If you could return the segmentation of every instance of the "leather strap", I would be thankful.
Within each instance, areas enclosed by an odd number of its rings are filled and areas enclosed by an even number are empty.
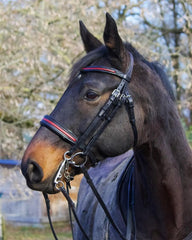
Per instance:
[[[85,178],[86,178],[87,182],[91,188],[94,194],[98,201],[105,213],[111,224],[118,233],[121,238],[121,239],[126,240],[128,239],[126,238],[125,238],[123,234],[119,228],[115,223],[107,207],[103,201],[103,200],[97,190],[85,167],[83,166],[82,165],[81,169],[83,173]]]
[[[120,71],[116,69],[107,67],[97,66],[88,66],[90,67],[81,68],[81,72],[97,72],[106,73],[117,76],[118,77],[122,79],[124,79],[128,82],[130,82],[130,77],[126,74],[124,74]]]
[[[46,204],[47,214],[49,222],[50,227],[53,235],[55,239],[55,240],[59,240],[58,239],[53,226],[50,214],[50,201],[48,197],[48,194],[44,192],[43,193],[44,199]]]
[[[55,120],[55,119],[48,115],[45,115],[43,119],[40,122],[41,126],[45,126],[46,127],[55,133],[64,140],[72,144],[75,144],[77,141],[77,137],[69,130],[62,127],[60,123]]]
[[[75,209],[75,205],[70,197],[68,193],[65,189],[64,186],[61,186],[59,190],[60,190],[66,199],[67,199],[69,207],[69,210],[72,210],[73,215],[79,227],[84,235],[84,236],[86,240],[90,240],[83,228],[77,216]],[[45,200],[47,212],[48,218],[52,233],[55,239],[55,240],[59,240],[58,239],[53,226],[50,214],[50,201],[48,197],[48,194],[43,192],[43,195]],[[72,234],[73,232],[73,227],[72,229]],[[72,227],[72,223],[71,221],[71,225]]]

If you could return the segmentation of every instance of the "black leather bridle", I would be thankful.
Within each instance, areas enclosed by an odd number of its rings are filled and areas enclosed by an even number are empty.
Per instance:
[[[111,120],[114,116],[118,109],[124,104],[128,113],[130,123],[132,127],[134,138],[134,147],[137,142],[137,132],[135,120],[133,99],[129,92],[128,87],[128,82],[130,84],[133,67],[134,62],[132,54],[130,52],[130,63],[129,68],[126,74],[124,74],[118,70],[113,68],[98,66],[91,66],[80,69],[81,74],[89,72],[97,72],[104,73],[112,75],[119,77],[121,81],[117,88],[112,92],[109,98],[93,120],[89,125],[83,134],[78,138],[69,130],[64,127],[52,117],[48,115],[44,116],[44,117],[41,121],[41,125],[46,127],[58,135],[64,140],[73,145],[70,150],[70,154],[73,154],[76,150],[81,150],[84,156],[89,155],[91,147],[93,146],[95,142],[101,134]],[[88,143],[85,142],[89,139]]]
[[[116,69],[107,67],[99,66],[91,66],[85,67],[80,70],[80,74],[85,74],[89,72],[96,72],[108,74],[113,75],[119,77],[121,81],[115,90],[114,89],[107,101],[89,125],[83,134],[77,138],[72,132],[64,127],[51,116],[47,115],[41,120],[41,126],[46,127],[56,134],[64,140],[71,144],[71,149],[64,154],[64,160],[61,164],[56,175],[54,182],[56,188],[64,194],[67,199],[69,204],[72,208],[72,210],[75,215],[74,206],[71,206],[70,199],[67,192],[65,191],[63,182],[61,179],[64,174],[66,182],[70,183],[71,177],[68,172],[68,168],[70,165],[74,167],[80,167],[89,184],[93,191],[106,214],[109,220],[113,226],[117,231],[122,239],[126,239],[121,232],[114,222],[107,208],[94,185],[87,172],[85,166],[84,166],[86,162],[88,157],[92,159],[91,148],[107,126],[114,116],[119,108],[123,105],[125,105],[129,118],[130,123],[132,127],[134,139],[133,147],[137,144],[137,131],[135,119],[133,99],[129,92],[128,85],[130,83],[133,69],[134,61],[133,57],[130,52],[130,64],[127,73],[125,74],[120,71]],[[77,165],[74,160],[77,155],[84,159],[83,163]],[[77,217],[75,216],[77,222],[84,234],[86,239],[89,239],[84,230],[81,226]],[[47,203],[48,202],[46,193],[44,195]]]

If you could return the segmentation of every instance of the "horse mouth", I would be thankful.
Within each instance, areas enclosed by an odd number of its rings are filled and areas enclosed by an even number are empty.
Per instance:
[[[45,192],[49,194],[53,194],[58,193],[58,191],[55,187],[55,183],[54,185],[53,180],[49,179],[48,179],[44,181],[39,183],[31,183],[30,181],[26,180],[26,183],[29,188],[36,191]]]
[[[59,192],[58,188],[57,187],[55,182],[55,178],[57,174],[57,171],[54,176],[50,177],[43,181],[36,183],[29,181],[31,180],[26,179],[26,183],[29,188],[36,191],[44,192],[50,194],[55,194]],[[70,174],[69,176],[71,182],[73,180],[75,175],[77,175],[81,173],[79,168],[71,167],[69,173]],[[60,182],[62,182],[64,186],[69,180],[68,178],[65,178],[64,173],[59,181]]]

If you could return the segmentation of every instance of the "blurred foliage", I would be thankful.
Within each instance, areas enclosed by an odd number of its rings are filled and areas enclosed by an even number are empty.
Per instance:
[[[6,223],[4,229],[4,240],[48,240],[52,240],[53,238],[50,228],[51,227],[47,224],[40,225],[35,227],[36,226],[14,226],[10,224]],[[58,222],[54,223],[54,228],[56,232],[59,239],[68,240],[72,240],[71,231],[70,227],[68,223]]]
[[[186,134],[188,139],[191,146],[192,148],[192,126],[190,126],[190,127],[186,129]]]
[[[170,80],[176,92],[179,111],[189,129],[192,118],[192,84],[191,80],[192,68],[192,3],[188,0],[161,0],[127,0],[125,6],[125,1],[105,0],[101,1],[93,0],[72,0],[68,1],[58,0],[9,0],[5,1],[0,0],[0,70],[1,74],[0,85],[0,136],[1,146],[0,158],[7,158],[20,159],[29,140],[36,130],[43,115],[51,112],[59,98],[65,90],[70,68],[75,60],[84,54],[83,48],[79,34],[78,22],[81,18],[95,36],[101,39],[105,22],[105,11],[110,12],[117,21],[120,34],[124,40],[131,42],[144,56],[151,60],[158,60],[166,66],[170,76]]]

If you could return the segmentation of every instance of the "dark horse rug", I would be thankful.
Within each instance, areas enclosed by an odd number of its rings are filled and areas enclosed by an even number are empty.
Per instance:
[[[90,169],[89,173],[95,185],[102,198],[106,204],[111,215],[122,232],[126,236],[127,228],[126,224],[127,222],[125,209],[121,208],[121,201],[125,201],[125,206],[128,200],[126,194],[128,192],[123,190],[124,185],[128,185],[122,183],[127,183],[132,160],[133,152],[129,151],[121,155],[113,158],[108,158],[101,162],[95,167]],[[110,223],[106,215],[91,190],[84,177],[81,182],[79,191],[77,207],[77,215],[79,216],[81,223],[85,230],[88,235],[93,240],[104,240],[106,239],[115,240],[119,239],[119,235]],[[75,225],[74,232],[74,240],[83,240],[84,236],[83,234],[77,225]],[[130,225],[131,228],[131,222]]]

